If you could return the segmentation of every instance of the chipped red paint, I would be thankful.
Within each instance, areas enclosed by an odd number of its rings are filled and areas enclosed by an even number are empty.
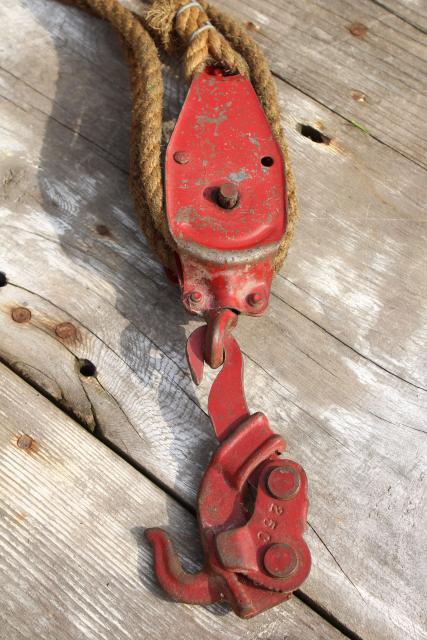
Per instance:
[[[193,82],[170,141],[166,155],[166,200],[168,220],[171,233],[177,245],[180,263],[179,268],[184,305],[192,313],[203,315],[209,310],[229,307],[250,315],[260,315],[267,307],[272,277],[273,259],[286,228],[286,208],[287,198],[283,158],[251,83],[240,75],[225,75],[218,69],[208,69],[200,74]],[[255,306],[248,302],[253,293],[260,293],[265,304]],[[201,299],[194,304],[188,297],[191,291],[201,292]],[[186,156],[186,163],[177,163],[177,154]]]

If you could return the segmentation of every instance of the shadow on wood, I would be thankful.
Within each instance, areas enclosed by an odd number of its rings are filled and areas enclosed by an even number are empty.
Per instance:
[[[75,75],[76,65],[46,14],[36,5],[29,7],[53,40],[58,60],[58,73],[53,109],[48,120],[39,159],[38,182],[44,211],[48,213],[70,271],[76,264],[76,272],[83,267],[100,287],[108,287],[116,309],[127,322],[127,326],[115,329],[113,317],[99,318],[106,331],[119,331],[117,357],[130,364],[147,357],[146,351],[154,344],[162,351],[167,351],[169,341],[184,355],[186,338],[185,328],[189,319],[182,307],[177,287],[169,282],[159,266],[154,280],[152,265],[146,270],[148,248],[142,235],[136,228],[136,221],[128,186],[127,166],[129,161],[130,120],[131,106],[127,77],[123,77],[121,63],[116,69],[106,68],[99,83],[93,84],[93,78],[81,64],[81,75]],[[80,358],[73,341],[79,342],[79,331],[72,339],[65,339],[63,353],[70,350],[75,356],[75,366],[67,375],[77,377],[89,402],[91,411],[84,417],[76,415],[75,404],[63,402],[67,395],[67,389],[60,388],[59,399],[53,396],[44,376],[33,377],[31,369],[42,371],[40,360],[47,356],[35,350],[27,352],[27,379],[88,427],[94,427],[95,434],[111,445],[110,431],[119,427],[120,420],[129,420],[111,389],[105,388],[98,374],[104,365],[94,359]],[[172,436],[168,451],[178,477],[188,474],[186,458],[181,452],[175,456],[173,451],[182,449],[183,442],[173,442],[176,408],[171,410],[171,377],[152,366],[151,375],[144,382],[157,390],[157,407]],[[121,181],[96,178],[99,171],[98,156],[88,158],[78,154],[79,137],[90,131],[92,139],[98,127],[110,124],[108,148],[100,144],[97,151],[108,163],[121,168]],[[170,67],[165,69],[165,121],[177,118],[183,96],[183,83],[176,70]],[[204,465],[211,452],[204,439],[192,441],[193,455]],[[121,246],[120,231],[124,228],[135,227],[135,246]],[[111,101],[104,100],[105,91],[119,95],[120,113],[104,113]],[[64,121],[64,111],[71,102],[75,105],[69,112],[80,115],[69,118],[68,131],[56,123]],[[73,180],[86,187],[88,198],[83,203],[73,188]],[[115,34],[111,33],[111,46],[118,58],[123,55]],[[177,332],[171,337],[163,320],[166,314]],[[79,278],[69,296],[79,296],[79,288],[86,284]],[[139,530],[134,532],[138,545],[147,544]],[[227,611],[224,607],[216,606],[215,611],[221,615]],[[89,312],[95,315],[103,312],[95,307]],[[88,252],[87,236],[94,238]],[[145,256],[138,261],[138,248]],[[172,530],[180,524],[172,521],[170,525]],[[70,54],[84,57],[85,51]],[[102,111],[103,115],[101,125],[98,116]],[[45,274],[53,278],[49,268]],[[208,420],[203,416],[206,429]],[[86,16],[86,21],[96,19]]]

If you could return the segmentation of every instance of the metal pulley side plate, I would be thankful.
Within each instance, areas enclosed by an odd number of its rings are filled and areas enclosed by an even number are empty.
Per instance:
[[[286,208],[287,198],[284,166],[281,152],[251,83],[241,75],[225,75],[219,68],[209,68],[197,76],[193,81],[170,141],[166,155],[166,202],[169,227],[178,249],[182,269],[181,278],[185,304],[190,311],[201,313],[209,309],[229,307],[255,315],[263,312],[267,304],[272,274],[272,261],[286,227]],[[230,209],[222,200],[222,188],[230,189],[237,194],[237,203],[231,198],[228,202]],[[256,304],[249,304],[247,298],[255,292]],[[199,292],[195,300],[185,299],[194,291]],[[246,278],[248,286],[242,288],[242,281]]]
[[[193,81],[168,147],[166,158],[166,188],[167,210],[170,229],[178,245],[190,243],[216,250],[243,250],[280,241],[286,225],[286,198],[282,155],[251,83],[241,75],[223,75],[219,69],[212,68],[203,72]],[[217,191],[222,183],[234,183],[239,189],[239,202],[233,209],[223,209],[216,203]]]

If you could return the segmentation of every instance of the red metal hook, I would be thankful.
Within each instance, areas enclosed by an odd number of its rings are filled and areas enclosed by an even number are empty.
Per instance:
[[[223,363],[224,357],[224,340],[226,333],[236,326],[237,322],[238,316],[233,310],[226,308],[225,309],[211,310],[207,315],[207,324],[204,349],[204,358],[207,363],[213,369],[217,369]]]
[[[214,381],[209,395],[208,410],[216,436],[220,442],[243,420],[249,416],[243,386],[243,362],[242,355],[237,343],[227,330],[215,344],[220,345],[223,355],[223,367]],[[204,325],[195,330],[190,336],[187,342],[187,359],[193,380],[196,384],[200,384],[203,376],[206,346],[210,334],[209,327]],[[228,322],[228,327],[232,326]]]

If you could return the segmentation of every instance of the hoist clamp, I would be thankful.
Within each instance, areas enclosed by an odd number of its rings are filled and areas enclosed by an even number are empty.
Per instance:
[[[287,199],[283,158],[251,83],[241,75],[231,75],[213,66],[194,78],[169,144],[166,155],[166,202],[169,227],[177,248],[177,270],[183,303],[187,310],[204,318],[207,323],[190,334],[187,345],[187,357],[194,382],[201,383],[205,362],[215,369],[222,365],[210,391],[208,410],[219,444],[203,477],[198,496],[198,519],[205,556],[204,568],[196,574],[185,573],[166,533],[159,529],[149,529],[146,533],[154,548],[156,575],[163,588],[177,601],[198,604],[227,601],[239,616],[248,618],[287,599],[307,577],[311,564],[310,553],[304,540],[308,503],[306,474],[297,462],[279,457],[287,447],[281,436],[273,433],[265,414],[248,412],[242,382],[243,364],[241,351],[231,332],[240,314],[259,316],[266,310],[269,299],[274,259],[286,228],[286,205]]]

